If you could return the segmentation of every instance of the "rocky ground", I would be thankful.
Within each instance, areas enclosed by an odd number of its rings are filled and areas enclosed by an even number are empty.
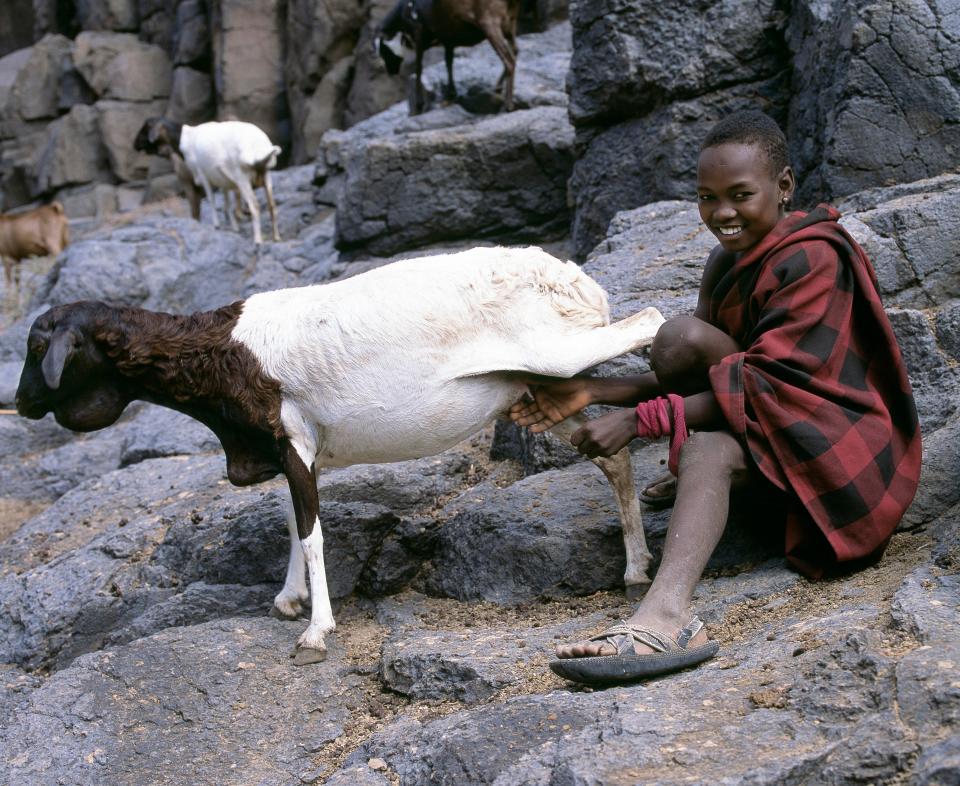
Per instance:
[[[722,646],[719,655],[696,670],[596,692],[565,683],[546,668],[554,644],[595,632],[631,610],[622,592],[623,551],[613,497],[598,471],[560,443],[493,427],[440,456],[388,466],[361,466],[322,472],[320,486],[331,595],[336,599],[338,627],[328,661],[297,669],[289,655],[303,625],[267,616],[286,566],[285,488],[281,479],[243,490],[230,487],[216,440],[203,427],[173,412],[136,404],[113,428],[86,435],[72,435],[53,423],[0,415],[0,734],[0,781],[12,784],[445,784],[919,784],[960,783],[960,486],[954,477],[960,443],[960,274],[960,176],[947,176],[855,194],[844,206],[847,226],[871,253],[915,386],[925,437],[925,469],[918,497],[881,563],[858,573],[812,584],[784,566],[779,536],[756,497],[735,498],[730,525],[697,590],[695,608]],[[145,207],[106,222],[76,223],[73,243],[57,261],[31,263],[20,298],[5,291],[0,351],[0,406],[10,408],[30,321],[50,305],[89,297],[178,312],[209,308],[262,289],[331,281],[388,261],[375,255],[427,242],[422,226],[446,227],[444,248],[480,242],[542,242],[562,256],[570,252],[557,213],[565,184],[551,167],[564,160],[562,63],[550,65],[551,43],[537,82],[518,82],[519,111],[507,116],[476,115],[450,105],[409,120],[400,107],[325,139],[320,163],[276,173],[283,242],[254,249],[248,225],[238,234],[190,221],[176,200]],[[709,241],[690,202],[660,202],[618,214],[584,266],[608,290],[615,318],[654,304],[668,317],[691,309]],[[663,471],[663,445],[636,444],[633,465],[639,484]],[[658,558],[670,511],[644,511],[648,542]],[[496,155],[503,177],[477,182],[470,166]],[[645,368],[642,355],[607,363],[604,374]],[[522,228],[502,218],[510,205],[530,218]],[[464,142],[462,167],[448,157],[452,139]],[[465,227],[457,216],[479,214],[483,220]]]

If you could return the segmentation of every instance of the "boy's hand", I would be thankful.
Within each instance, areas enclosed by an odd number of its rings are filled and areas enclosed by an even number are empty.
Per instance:
[[[510,418],[519,425],[527,427],[534,433],[543,432],[567,418],[579,412],[593,401],[588,379],[575,378],[544,384],[535,384],[530,386],[534,401],[523,400],[513,405],[509,412]]]
[[[590,458],[599,456],[608,457],[615,454],[637,436],[637,416],[632,408],[612,412],[590,421],[571,436],[571,442],[580,453]]]

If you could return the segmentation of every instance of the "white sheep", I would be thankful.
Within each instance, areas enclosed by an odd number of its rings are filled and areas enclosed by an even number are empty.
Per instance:
[[[216,187],[224,192],[224,207],[234,231],[238,229],[235,213],[229,210],[228,194],[235,189],[246,204],[252,220],[255,244],[262,244],[259,207],[253,188],[264,186],[272,222],[273,240],[280,241],[269,169],[275,168],[281,148],[273,144],[265,133],[254,124],[238,121],[208,122],[196,126],[182,125],[164,118],[149,118],[144,123],[134,141],[135,150],[169,156],[180,180],[184,183],[194,217],[199,218],[199,200],[197,189],[202,188],[211,206],[214,226],[219,228],[219,217],[213,191]],[[187,177],[182,165],[190,172]]]
[[[28,352],[16,399],[19,413],[34,419],[53,411],[59,424],[84,432],[112,424],[132,399],[143,399],[185,412],[211,427],[225,448],[229,480],[239,486],[263,481],[283,471],[289,483],[295,515],[290,518],[291,551],[286,582],[274,601],[276,610],[294,618],[308,596],[304,567],[310,573],[311,623],[298,641],[297,663],[313,662],[326,656],[325,636],[335,628],[325,577],[315,468],[404,460],[435,454],[453,446],[505,412],[526,393],[529,374],[565,377],[650,343],[664,318],[652,307],[611,325],[605,292],[573,263],[563,263],[539,249],[479,248],[455,254],[404,260],[336,283],[262,293],[212,312],[178,316],[88,302],[56,307],[35,320],[28,338]],[[597,462],[613,483],[622,516],[627,557],[626,584],[633,588],[646,584],[649,561],[627,450]]]

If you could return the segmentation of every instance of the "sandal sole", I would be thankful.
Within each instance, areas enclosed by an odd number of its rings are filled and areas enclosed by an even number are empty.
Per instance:
[[[628,656],[601,656],[552,660],[549,665],[552,671],[565,679],[588,685],[607,685],[623,683],[641,678],[674,672],[696,665],[714,656],[719,651],[719,642],[711,641],[706,644],[693,649]]]

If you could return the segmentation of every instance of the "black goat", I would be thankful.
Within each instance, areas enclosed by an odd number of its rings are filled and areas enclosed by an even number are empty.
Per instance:
[[[512,110],[514,81],[517,55],[516,30],[521,0],[400,0],[378,26],[375,35],[376,44],[390,74],[398,73],[402,59],[385,43],[399,33],[416,54],[416,90],[412,115],[420,113],[424,107],[424,92],[421,79],[423,53],[435,43],[444,46],[448,81],[443,94],[450,101],[456,97],[453,75],[454,46],[470,46],[488,40],[504,65],[504,71],[497,83],[497,89],[504,88],[504,109]]]

